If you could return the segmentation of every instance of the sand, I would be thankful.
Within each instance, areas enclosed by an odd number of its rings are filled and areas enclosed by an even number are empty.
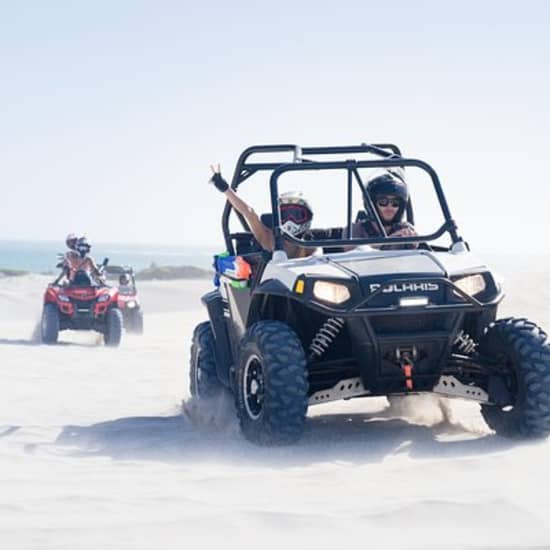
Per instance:
[[[145,312],[144,336],[124,335],[120,349],[105,349],[94,334],[62,333],[60,346],[43,346],[32,340],[46,278],[40,275],[0,280],[0,372],[3,392],[0,401],[0,547],[7,549],[142,549],[179,547],[188,548],[336,548],[348,544],[366,548],[507,549],[550,548],[550,485],[546,474],[550,460],[550,443],[517,443],[492,434],[481,419],[476,405],[458,401],[441,401],[429,396],[410,397],[391,406],[381,397],[311,407],[303,439],[294,446],[271,449],[255,447],[240,436],[230,400],[219,400],[206,410],[189,399],[188,382],[189,345],[193,327],[206,317],[198,298],[211,287],[208,281],[147,282],[140,285]],[[526,316],[550,328],[545,271],[525,264],[519,273],[516,261],[503,261],[499,268],[508,279],[509,297],[502,315]]]

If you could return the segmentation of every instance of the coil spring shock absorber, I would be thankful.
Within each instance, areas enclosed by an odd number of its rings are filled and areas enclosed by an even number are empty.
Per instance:
[[[453,345],[461,352],[467,354],[474,352],[476,347],[477,347],[477,343],[465,332],[462,330],[458,333]]]
[[[317,358],[323,355],[337,336],[344,325],[344,319],[340,317],[332,317],[326,320],[316,334],[309,346],[310,354],[310,358]]]

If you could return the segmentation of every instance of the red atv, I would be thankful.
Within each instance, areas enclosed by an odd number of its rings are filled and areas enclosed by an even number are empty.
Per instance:
[[[118,288],[94,284],[87,273],[83,271],[78,271],[73,282],[69,284],[60,284],[58,279],[47,287],[44,297],[44,303],[41,324],[41,333],[42,341],[47,344],[54,344],[58,341],[59,330],[94,330],[103,334],[106,346],[117,347],[120,343],[123,325],[122,314],[118,306]]]
[[[138,291],[136,286],[135,275],[133,268],[129,266],[110,266],[105,266],[103,273],[109,283],[118,286],[118,306],[122,313],[125,331],[128,332],[142,334],[144,325],[143,312],[138,295]]]

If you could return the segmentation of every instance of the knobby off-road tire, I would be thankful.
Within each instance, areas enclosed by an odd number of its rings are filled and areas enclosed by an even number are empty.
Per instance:
[[[104,337],[105,345],[109,347],[118,347],[121,340],[123,324],[123,319],[121,311],[117,308],[112,308],[107,311],[105,322],[106,322]]]
[[[59,312],[56,304],[48,303],[44,305],[41,321],[41,339],[44,344],[54,344],[57,342],[60,328]]]
[[[138,310],[135,315],[134,320],[133,331],[138,334],[142,334],[144,330],[144,321],[143,312],[140,310]]]
[[[127,315],[124,325],[127,332],[138,334],[143,334],[143,311],[139,310],[134,310],[131,314]]]
[[[510,318],[496,321],[489,326],[480,344],[479,352],[489,357],[501,359],[502,364],[511,369],[513,381],[512,387],[513,405],[505,407],[482,405],[481,412],[488,425],[498,434],[509,437],[522,438],[541,438],[550,434],[550,345],[546,333],[535,324],[525,319]]]
[[[200,399],[206,399],[217,397],[222,391],[223,387],[217,376],[215,354],[215,344],[213,332],[209,320],[196,326],[193,335],[190,358],[190,367],[189,371],[190,379],[190,391],[191,395]]]
[[[245,334],[242,341],[238,360],[236,388],[236,406],[242,431],[246,438],[254,443],[264,445],[274,445],[289,444],[299,439],[302,434],[308,406],[308,381],[305,354],[301,343],[294,331],[285,324],[277,321],[261,321],[251,326]]]

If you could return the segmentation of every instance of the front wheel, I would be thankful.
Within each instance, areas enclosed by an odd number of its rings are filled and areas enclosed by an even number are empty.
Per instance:
[[[41,339],[44,344],[54,344],[57,342],[59,333],[60,325],[59,313],[57,305],[48,302],[44,307],[41,320]]]
[[[510,437],[541,438],[550,434],[550,344],[546,333],[535,324],[525,319],[508,318],[494,322],[487,329],[480,343],[479,350],[481,354],[498,361],[503,373],[503,378],[511,397],[511,402],[505,406],[492,405],[481,405],[481,412],[488,425],[498,434]]]
[[[112,308],[107,311],[105,323],[106,322],[104,337],[105,345],[109,347],[118,347],[121,340],[123,324],[123,319],[121,311],[117,308]]]
[[[126,318],[125,325],[126,331],[131,333],[142,334],[143,332],[143,312],[139,309],[134,309],[131,314],[128,314]]]
[[[213,332],[209,321],[198,324],[193,333],[190,360],[190,391],[191,395],[200,399],[206,399],[218,396],[222,391],[223,387],[217,376],[215,353],[215,344]]]
[[[243,337],[239,356],[237,372],[236,405],[241,428],[246,438],[254,443],[265,445],[289,444],[299,439],[303,431],[308,403],[308,381],[305,355],[302,344],[294,331],[284,323],[276,321],[260,321],[250,327]]]

